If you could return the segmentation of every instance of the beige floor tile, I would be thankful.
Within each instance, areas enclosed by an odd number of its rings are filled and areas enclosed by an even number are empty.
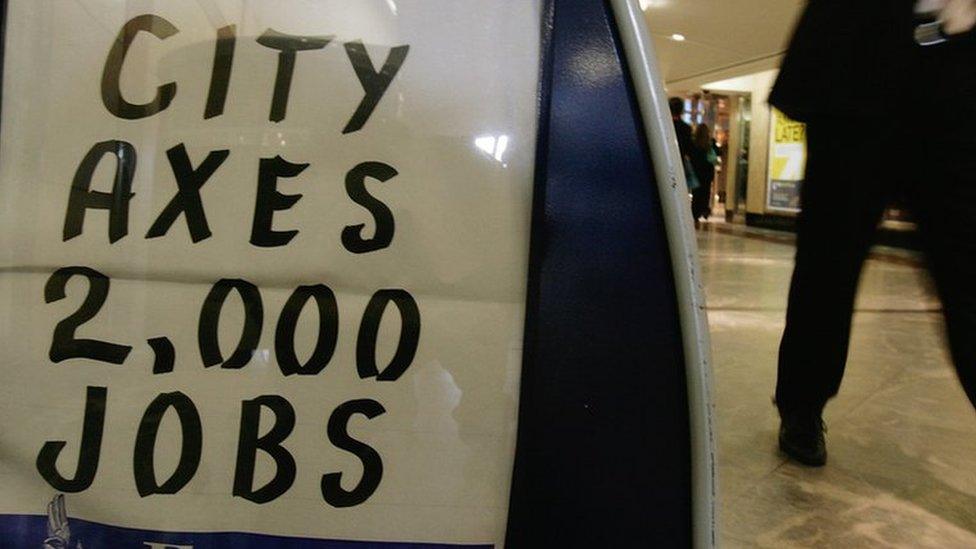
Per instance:
[[[976,415],[961,390],[944,347],[939,305],[925,272],[907,256],[908,261],[870,260],[866,265],[854,319],[849,362],[840,394],[827,407],[829,463],[822,469],[809,469],[785,461],[776,451],[777,416],[771,400],[775,385],[776,354],[783,323],[793,252],[793,245],[703,230],[699,237],[712,337],[720,494],[720,537],[723,547],[976,547]]]

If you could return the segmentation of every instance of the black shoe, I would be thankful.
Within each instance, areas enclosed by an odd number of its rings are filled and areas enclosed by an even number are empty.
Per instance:
[[[781,425],[779,435],[779,448],[785,455],[802,464],[813,467],[825,466],[827,456],[824,433],[826,429],[823,421],[819,413],[789,413],[781,411]]]

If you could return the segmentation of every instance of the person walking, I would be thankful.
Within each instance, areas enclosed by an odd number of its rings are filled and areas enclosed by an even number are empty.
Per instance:
[[[692,157],[695,151],[692,127],[681,119],[684,109],[684,101],[679,97],[671,97],[669,100],[669,109],[671,114],[683,167],[688,193],[692,194],[701,187],[700,186],[692,162]],[[695,227],[698,228],[699,224],[697,217],[694,221]]]
[[[692,216],[697,229],[700,225],[700,220],[707,220],[710,214],[711,206],[712,183],[714,179],[717,156],[714,149],[714,145],[709,127],[703,123],[699,123],[694,129],[690,154],[689,155],[691,164],[698,182],[698,187],[692,190]]]
[[[976,135],[971,131],[976,121],[976,0],[923,1],[935,7],[947,40],[916,42],[916,0],[810,0],[799,22],[769,102],[793,119],[807,123],[808,159],[797,226],[795,266],[791,281],[785,329],[780,344],[775,402],[781,418],[779,448],[789,457],[808,466],[822,466],[827,459],[822,412],[828,400],[838,392],[846,363],[854,303],[861,269],[888,200],[903,189],[918,225],[927,260],[943,305],[950,351],[958,376],[971,402],[976,405],[976,294],[972,285],[976,272]]]

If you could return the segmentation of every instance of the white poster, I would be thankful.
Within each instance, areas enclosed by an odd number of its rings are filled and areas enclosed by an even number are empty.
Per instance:
[[[341,540],[491,546],[503,543],[516,428],[537,117],[540,5],[538,1],[348,0],[10,0],[7,13],[0,129],[0,255],[0,536],[3,547],[353,547]]]

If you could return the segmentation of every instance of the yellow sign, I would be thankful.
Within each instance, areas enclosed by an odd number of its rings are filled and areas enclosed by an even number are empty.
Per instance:
[[[796,143],[805,143],[805,136],[806,124],[794,121],[788,118],[785,114],[774,108],[773,110],[774,118],[774,130],[773,139],[775,144]]]
[[[776,181],[802,181],[804,172],[806,157],[805,134],[806,126],[802,123],[791,120],[778,110],[773,109],[774,121],[772,131],[772,141],[770,153],[769,179]]]
[[[777,210],[798,211],[800,182],[804,179],[806,157],[805,124],[791,120],[784,113],[772,108],[772,122],[770,130],[770,144],[767,189],[767,208]]]

